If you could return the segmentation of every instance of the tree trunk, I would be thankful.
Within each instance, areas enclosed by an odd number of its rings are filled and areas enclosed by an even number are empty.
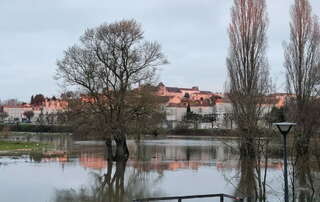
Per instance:
[[[303,135],[303,136],[300,137],[300,136],[296,139],[295,146],[296,148],[297,158],[304,157],[309,155],[309,151],[310,137],[307,137],[307,135]]]
[[[116,174],[115,172],[116,182],[115,186],[116,188],[116,197],[117,201],[125,201],[123,200],[124,198],[124,177],[126,165],[126,160],[122,161],[117,161],[116,164]]]
[[[115,137],[114,139],[116,143],[116,153],[114,159],[114,160],[118,162],[121,161],[127,161],[129,157],[129,152],[126,141],[126,136],[124,135],[120,135],[119,137]]]
[[[297,170],[296,175],[296,180],[298,188],[297,193],[299,202],[315,201],[314,200],[314,180],[313,182],[314,177],[312,174],[312,165],[311,167],[312,160],[311,160],[309,155],[305,156],[301,156],[297,157],[296,170]]]
[[[111,138],[107,138],[105,141],[106,146],[107,158],[108,162],[112,161],[111,162],[114,160],[114,159],[112,147],[112,140]]]
[[[240,144],[240,158],[245,157],[243,158],[248,158],[254,160],[255,160],[256,155],[255,146],[255,139],[252,137],[250,137],[242,136]]]
[[[256,196],[257,186],[255,178],[255,167],[256,161],[244,155],[240,154],[240,175],[239,184],[237,185],[235,195],[239,196],[246,199],[247,202],[252,202],[256,201],[257,197]]]

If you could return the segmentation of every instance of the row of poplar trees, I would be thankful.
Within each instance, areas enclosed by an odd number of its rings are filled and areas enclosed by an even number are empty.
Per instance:
[[[230,45],[229,54],[227,58],[228,78],[228,92],[233,105],[234,116],[240,131],[244,132],[242,136],[244,143],[251,143],[257,132],[258,126],[258,122],[262,115],[262,104],[265,103],[265,96],[271,92],[271,80],[269,76],[269,68],[266,50],[267,46],[267,35],[268,19],[265,0],[235,0],[231,12],[231,22],[228,29]],[[286,72],[287,87],[288,93],[294,96],[290,105],[292,108],[291,113],[286,116],[287,121],[293,121],[297,123],[296,131],[298,136],[297,141],[297,145],[298,153],[302,155],[308,153],[308,147],[310,139],[318,129],[319,110],[315,110],[319,102],[320,78],[320,34],[319,21],[317,16],[312,16],[312,10],[309,0],[295,0],[294,4],[291,8],[290,37],[289,41],[283,43],[284,51],[284,68]],[[243,150],[246,154],[252,154],[249,148],[244,145]]]
[[[266,196],[266,188],[268,156],[268,149],[261,139],[261,130],[259,130],[259,121],[263,116],[263,104],[266,102],[265,97],[272,92],[271,80],[269,74],[269,65],[266,51],[267,47],[267,36],[268,20],[266,4],[266,0],[234,0],[234,4],[231,10],[231,21],[228,28],[230,47],[227,59],[228,78],[227,89],[231,101],[233,106],[233,114],[241,138],[240,145],[241,178],[239,184],[246,185],[244,196],[253,195],[252,201],[267,201]],[[284,68],[286,75],[287,93],[292,95],[286,106],[285,121],[296,122],[297,124],[294,137],[294,148],[291,155],[293,154],[299,159],[303,159],[305,165],[310,152],[310,144],[311,140],[317,133],[319,129],[320,103],[319,99],[320,81],[320,30],[318,17],[312,14],[312,9],[309,0],[295,0],[290,11],[291,16],[290,27],[290,36],[288,42],[283,42],[284,56]],[[261,171],[261,153],[263,153],[264,159],[265,169]],[[251,184],[245,180],[251,177]],[[253,168],[258,174],[253,175]]]

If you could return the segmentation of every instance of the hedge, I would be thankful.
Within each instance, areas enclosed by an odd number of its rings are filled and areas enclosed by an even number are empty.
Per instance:
[[[62,133],[66,132],[71,133],[72,131],[71,127],[67,126],[55,125],[42,125],[24,124],[0,124],[0,131],[3,131],[4,128],[6,128],[10,131],[17,132],[34,132],[53,133]]]

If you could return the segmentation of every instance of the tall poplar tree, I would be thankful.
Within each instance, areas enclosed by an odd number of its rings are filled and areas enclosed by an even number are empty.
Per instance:
[[[234,4],[231,10],[231,22],[228,29],[229,39],[230,43],[229,54],[227,58],[229,96],[233,107],[233,113],[235,121],[241,134],[242,142],[241,151],[245,154],[254,155],[253,148],[254,136],[257,134],[258,122],[262,114],[262,104],[264,100],[264,96],[269,92],[269,68],[266,54],[267,40],[266,34],[268,23],[265,0],[234,0]]]
[[[319,21],[317,16],[312,16],[312,9],[309,0],[295,0],[295,2],[291,9],[290,36],[289,42],[284,44],[284,51],[285,61],[284,66],[286,70],[287,84],[288,93],[296,95],[291,103],[291,119],[297,123],[297,140],[296,142],[297,154],[303,155],[308,153],[309,143],[311,136],[315,133],[318,128],[319,123],[318,121],[320,114],[319,109],[316,108],[319,106],[318,95],[319,97],[320,71],[320,34]]]

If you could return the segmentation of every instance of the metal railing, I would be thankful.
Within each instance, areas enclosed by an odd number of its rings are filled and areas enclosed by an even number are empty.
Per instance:
[[[151,201],[168,200],[178,200],[178,202],[180,202],[184,199],[205,198],[209,198],[218,197],[220,198],[220,202],[224,202],[224,198],[230,198],[236,200],[234,201],[238,201],[242,202],[245,201],[241,198],[233,196],[226,194],[209,194],[207,195],[197,195],[179,196],[161,197],[150,198],[136,199],[132,201],[135,202],[140,202]]]

